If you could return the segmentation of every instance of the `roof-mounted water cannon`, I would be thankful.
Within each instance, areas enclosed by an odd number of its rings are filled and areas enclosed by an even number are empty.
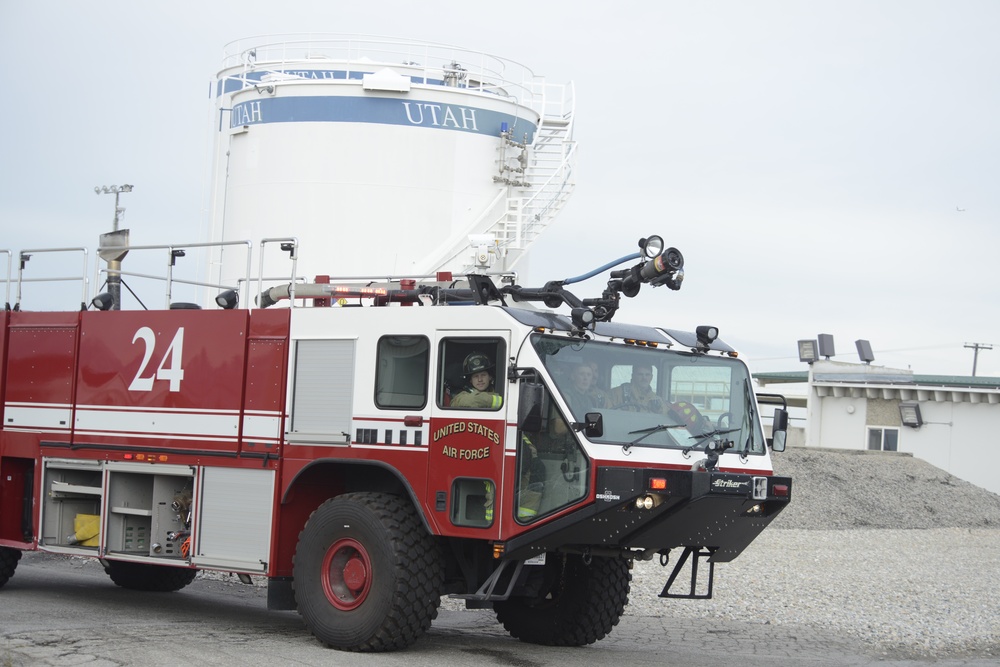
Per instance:
[[[524,288],[516,285],[504,287],[501,291],[512,296],[515,301],[543,301],[546,306],[553,309],[565,304],[574,310],[574,326],[581,330],[592,327],[595,322],[609,322],[619,308],[621,295],[632,297],[637,295],[642,284],[646,283],[655,286],[665,284],[674,290],[679,290],[683,279],[683,255],[674,247],[665,248],[664,240],[658,236],[639,239],[640,252],[628,255],[580,276],[546,283],[543,288]],[[580,299],[565,289],[566,285],[588,279],[614,266],[642,257],[642,261],[630,268],[611,272],[607,287],[599,298]],[[584,310],[593,311],[587,314]]]
[[[683,267],[684,261],[681,252],[673,247],[666,248],[663,239],[658,236],[651,236],[638,241],[642,254],[647,260],[625,271],[611,273],[613,277],[622,277],[621,293],[630,298],[637,295],[642,284],[647,283],[655,287],[666,284],[671,290],[679,290],[684,277]]]

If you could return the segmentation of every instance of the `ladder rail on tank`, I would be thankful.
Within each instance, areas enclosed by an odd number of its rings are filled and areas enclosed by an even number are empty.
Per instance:
[[[575,188],[572,178],[575,159],[576,143],[573,139],[574,98],[572,84],[564,86],[545,86],[546,94],[551,89],[562,90],[560,96],[544,95],[546,113],[542,118],[534,140],[531,145],[531,157],[523,173],[524,191],[532,193],[526,197],[510,196],[505,214],[486,232],[492,235],[503,252],[523,254],[553,220],[565,205]]]

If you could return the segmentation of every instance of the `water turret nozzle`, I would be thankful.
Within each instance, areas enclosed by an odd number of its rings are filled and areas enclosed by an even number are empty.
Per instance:
[[[639,244],[643,254],[649,260],[632,268],[622,282],[621,289],[625,296],[634,297],[643,283],[647,283],[653,286],[667,285],[671,290],[679,290],[684,276],[683,267],[684,263],[683,256],[679,250],[673,247],[665,247],[663,240],[658,235],[640,240]]]

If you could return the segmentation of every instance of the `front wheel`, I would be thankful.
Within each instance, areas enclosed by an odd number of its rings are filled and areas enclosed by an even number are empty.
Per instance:
[[[0,587],[6,584],[9,579],[13,576],[18,562],[23,554],[20,550],[5,547],[0,547]]]
[[[412,505],[400,497],[378,493],[350,493],[328,500],[313,512],[300,535],[294,559],[293,584],[298,610],[308,628],[321,642],[336,649],[352,651],[384,651],[406,648],[424,634],[437,614],[443,580],[442,560],[437,543],[426,531]]]
[[[528,643],[555,646],[579,646],[593,643],[605,637],[619,621],[627,604],[631,577],[624,559],[594,557],[588,562],[580,555],[560,555],[549,553],[544,572],[544,582],[538,594],[532,597],[512,597],[506,601],[493,603],[497,618],[512,636]]]

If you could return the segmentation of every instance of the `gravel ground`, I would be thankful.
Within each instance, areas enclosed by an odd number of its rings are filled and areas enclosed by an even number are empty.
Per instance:
[[[954,477],[918,459],[906,455],[835,450],[791,449],[775,457],[775,470],[793,477],[792,503],[737,560],[718,565],[712,600],[661,600],[657,596],[670,572],[654,562],[636,564],[627,615],[662,616],[804,624],[833,630],[859,640],[886,655],[926,658],[950,656],[995,656],[1000,660],[1000,496]]]

